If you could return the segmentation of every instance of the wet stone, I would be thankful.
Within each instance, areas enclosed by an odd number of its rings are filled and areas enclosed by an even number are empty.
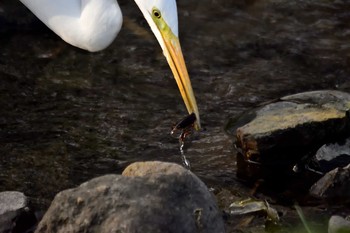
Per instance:
[[[350,118],[349,114],[350,104],[350,94],[338,91],[315,91],[302,93],[283,97],[279,101],[268,104],[249,113],[230,123],[229,130],[237,137],[236,144],[239,154],[237,159],[238,165],[238,175],[245,178],[251,178],[265,176],[274,176],[278,174],[282,175],[286,173],[292,172],[294,165],[302,158],[308,155],[314,155],[317,150],[324,144],[345,138],[350,134]]]
[[[0,192],[0,233],[15,232],[25,232],[30,229],[34,227],[37,222],[35,214],[30,209],[28,206],[28,198],[22,193],[14,191],[7,191],[3,192]]]
[[[328,233],[349,233],[350,231],[350,221],[347,220],[340,216],[335,215],[330,218],[328,228]]]
[[[192,173],[179,165],[159,162],[134,163],[126,168],[122,175],[107,175],[90,180],[76,188],[63,191],[57,194],[49,209],[40,223],[36,232],[154,232],[192,232],[224,232],[224,225],[222,217],[212,195],[203,182]]]
[[[337,168],[329,172],[325,175],[311,187],[310,191],[311,195],[315,196],[319,198],[324,198],[330,201],[345,203],[349,203],[350,199],[350,163],[348,166],[341,168]]]
[[[334,143],[329,143],[322,146],[316,153],[316,154],[308,165],[308,168],[310,168],[314,171],[324,174],[336,168],[341,167],[347,166],[350,162],[350,138]]]

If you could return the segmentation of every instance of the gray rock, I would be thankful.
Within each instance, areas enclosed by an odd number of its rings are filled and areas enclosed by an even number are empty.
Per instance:
[[[33,228],[37,222],[34,214],[28,206],[28,198],[22,193],[14,191],[6,191],[4,192],[0,192],[0,233],[20,232],[24,232],[29,229]]]
[[[320,148],[319,148],[314,157],[309,165],[309,167],[316,171],[317,171],[324,174],[338,167],[342,167],[347,166],[350,162],[350,138],[346,138],[348,139],[342,141],[342,142],[333,143],[329,143],[324,145]]]
[[[243,174],[256,171],[252,168],[256,164],[269,165],[268,172],[273,172],[273,170],[282,171],[290,170],[291,171],[296,162],[306,155],[315,153],[320,146],[339,138],[344,138],[350,134],[350,117],[349,113],[350,105],[350,94],[337,91],[312,91],[284,97],[277,102],[271,103],[258,109],[253,113],[251,112],[234,121],[238,124],[230,122],[230,130],[237,137],[236,146],[242,157],[238,159],[238,173],[243,173],[238,175],[249,176],[254,176],[254,174]],[[243,163],[249,161],[248,165]],[[246,123],[244,119],[248,119]],[[244,125],[236,125],[244,123]]]
[[[329,172],[325,175],[311,187],[310,191],[311,195],[321,198],[325,198],[331,200],[344,203],[349,202],[350,198],[350,164],[343,168],[337,168]]]
[[[340,216],[335,215],[330,218],[328,226],[328,233],[350,233],[350,221],[347,220]]]
[[[0,192],[0,215],[6,214],[6,213],[19,210],[24,208],[27,207],[28,201],[28,199],[23,193],[15,191],[7,191],[3,192]]]
[[[37,228],[36,232],[97,232],[101,233],[108,232],[150,232],[154,233],[179,232],[185,233],[202,232],[213,232],[217,233],[224,232],[224,224],[213,197],[204,184],[191,172],[176,164],[158,162],[134,163],[124,171],[123,175],[107,175],[93,179],[73,189],[63,191],[57,195]]]

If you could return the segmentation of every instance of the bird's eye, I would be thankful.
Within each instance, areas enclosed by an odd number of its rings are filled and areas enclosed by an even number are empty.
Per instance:
[[[160,11],[159,11],[155,9],[153,11],[153,15],[159,19],[161,18],[161,14]]]

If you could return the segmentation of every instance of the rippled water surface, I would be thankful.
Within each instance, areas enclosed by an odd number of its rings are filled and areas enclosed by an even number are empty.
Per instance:
[[[168,134],[172,125],[187,114],[175,82],[159,47],[142,16],[133,1],[119,1],[126,21],[116,41],[107,50],[92,54],[67,45],[39,22],[16,1],[3,1],[0,6],[0,190],[21,190],[34,199],[37,204],[47,206],[54,195],[61,190],[75,186],[93,177],[108,173],[119,173],[130,163],[135,161],[158,160],[181,163],[178,142]],[[186,146],[186,156],[191,162],[192,170],[210,185],[216,187],[230,187],[235,179],[235,160],[231,137],[225,133],[225,124],[228,119],[264,102],[286,95],[309,90],[330,89],[350,91],[350,3],[346,1],[328,1],[248,0],[244,1],[208,0],[179,0],[180,39],[199,107],[204,130],[194,135]]]

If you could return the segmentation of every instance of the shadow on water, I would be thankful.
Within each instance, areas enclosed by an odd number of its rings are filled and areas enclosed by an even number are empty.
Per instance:
[[[114,43],[105,51],[91,54],[72,47],[63,42],[39,22],[17,2],[5,1],[0,4],[0,109],[0,151],[1,161],[0,186],[2,190],[19,190],[34,198],[37,205],[45,207],[56,193],[63,189],[75,186],[93,177],[108,173],[120,173],[131,161],[158,160],[181,163],[178,142],[169,135],[172,125],[187,114],[173,78],[159,47],[133,1],[120,1],[125,18],[123,29]],[[227,119],[262,103],[285,95],[309,90],[332,89],[350,91],[349,70],[350,47],[349,4],[345,1],[295,1],[273,0],[229,1],[219,0],[179,1],[180,38],[199,106],[204,129],[201,133],[194,135],[185,149],[186,156],[191,162],[192,170],[210,185],[216,188],[235,188],[235,160],[231,137],[225,134],[224,127]]]

